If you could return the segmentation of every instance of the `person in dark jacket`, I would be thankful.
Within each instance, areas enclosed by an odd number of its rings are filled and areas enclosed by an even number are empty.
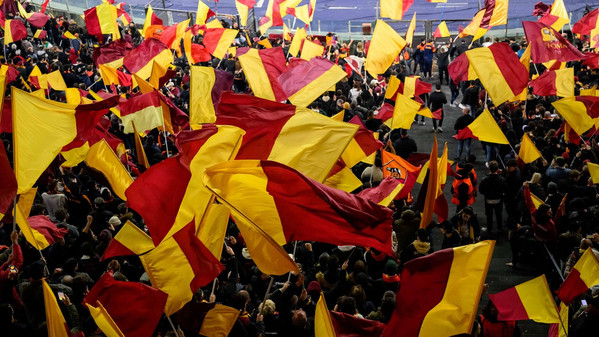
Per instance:
[[[428,106],[430,110],[434,112],[434,111],[441,110],[440,119],[433,118],[433,132],[443,132],[442,124],[444,116],[443,107],[447,102],[447,99],[445,95],[441,90],[441,82],[436,85],[436,91],[432,92],[428,101]]]
[[[465,128],[475,120],[470,114],[470,107],[464,107],[462,111],[463,115],[459,117],[456,121],[454,125],[454,129],[457,133]],[[470,151],[471,138],[467,138],[465,139],[458,139],[458,145],[457,154],[455,159],[457,161],[461,160],[462,153],[465,146],[466,157],[469,157]]]
[[[499,166],[497,161],[489,161],[489,175],[483,178],[479,186],[479,191],[485,198],[485,211],[488,231],[491,232],[493,228],[493,213],[495,213],[497,224],[498,231],[502,231],[503,221],[502,223],[503,203],[504,197],[507,190],[507,184],[504,178],[500,174]]]
[[[440,228],[441,226],[441,231],[444,235],[442,245],[442,249],[451,248],[459,246],[461,241],[461,237],[458,231],[456,230],[451,222],[446,220],[441,223]]]
[[[450,221],[455,229],[456,228],[461,237],[461,245],[465,245],[473,243],[479,241],[480,235],[480,228],[477,217],[473,210],[471,206],[467,206],[451,218]]]
[[[506,224],[510,233],[516,230],[517,223],[520,218],[520,214],[518,204],[518,196],[523,182],[517,163],[516,159],[511,159],[506,162],[506,169],[504,173],[504,177],[506,182],[505,203],[506,211],[508,216]]]
[[[416,258],[420,257],[425,256],[433,252],[430,241],[430,237],[429,233],[427,229],[422,228],[417,231],[417,236],[416,240],[400,253],[400,258],[402,265]]]
[[[413,153],[417,151],[417,145],[415,141],[411,138],[409,136],[406,129],[401,129],[400,134],[400,138],[396,139],[392,144],[395,150],[397,155],[398,155],[404,159],[406,159]]]
[[[449,52],[447,46],[442,46],[437,53],[437,64],[439,77],[439,81],[442,85],[444,82],[444,78],[446,83],[448,86],[450,81],[448,72],[449,58]]]

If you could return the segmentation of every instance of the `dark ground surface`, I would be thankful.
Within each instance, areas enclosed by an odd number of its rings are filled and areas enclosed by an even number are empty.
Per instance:
[[[504,223],[504,232],[494,233],[481,232],[481,239],[492,239],[497,240],[486,281],[489,285],[489,293],[495,293],[529,280],[543,273],[536,266],[523,264],[521,268],[515,269],[506,265],[512,258],[507,231]],[[444,108],[445,116],[443,123],[444,132],[437,134],[439,156],[443,150],[443,144],[447,141],[448,149],[448,158],[451,160],[456,157],[457,149],[457,141],[451,137],[454,133],[453,128],[455,121],[462,113],[459,107],[451,107],[448,103]],[[408,134],[416,141],[419,153],[430,153],[433,141],[432,120],[425,117],[425,126],[414,124]],[[474,167],[480,182],[489,170],[485,166],[486,157],[479,140],[472,140],[471,153],[476,156],[477,161]],[[518,321],[523,336],[538,337],[547,337],[548,325],[529,321]],[[486,218],[484,210],[484,199],[483,195],[478,195],[473,206],[481,227],[486,227]],[[455,205],[451,204],[450,188],[454,178],[449,176],[444,191],[446,198],[449,203],[449,218],[455,213]],[[435,249],[439,249],[442,241],[442,234],[439,229],[433,229],[433,245]],[[488,300],[488,296],[483,294],[479,308],[479,313]],[[448,85],[443,85],[442,89],[449,101],[451,95]],[[416,184],[414,191],[416,196],[421,185]],[[433,89],[436,82],[435,78],[425,81],[433,83]],[[457,104],[462,100],[462,94],[456,99]],[[503,218],[505,223],[507,216],[504,208]],[[496,223],[494,228],[496,232]]]

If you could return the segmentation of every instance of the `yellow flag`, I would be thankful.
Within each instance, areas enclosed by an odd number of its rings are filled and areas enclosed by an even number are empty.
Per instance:
[[[324,183],[327,186],[331,187],[350,193],[360,187],[362,184],[361,180],[352,172],[351,168],[346,165],[343,169],[331,176],[327,177]]]
[[[336,337],[336,335],[330,316],[326,303],[323,292],[321,292],[320,297],[316,306],[314,321],[314,327],[315,337]]]
[[[412,20],[410,22],[408,29],[406,33],[405,42],[406,40],[407,45],[412,46],[414,33],[415,29],[416,21],[416,12],[414,12]]]
[[[216,304],[214,308],[208,311],[202,324],[199,334],[208,337],[217,337],[228,336],[240,313],[240,311],[234,308],[219,304]]]
[[[459,33],[458,37],[461,38],[465,36],[472,36],[476,35],[476,34],[480,28],[481,23],[486,11],[484,10],[486,9],[480,9],[474,16],[471,22],[463,29],[461,33]]]
[[[430,224],[432,222],[434,209],[435,201],[437,197],[438,187],[438,172],[439,166],[437,161],[438,157],[437,138],[435,133],[432,150],[429,158],[428,179],[428,183],[426,192],[426,196],[424,208],[421,217],[420,228],[427,228]]]
[[[594,185],[599,183],[599,165],[589,162],[587,162],[587,167],[588,169]]]
[[[146,81],[135,74],[132,74],[132,80],[136,82],[139,87],[142,94],[148,93],[153,91],[156,90],[151,84]],[[116,115],[120,116],[120,113]]]
[[[103,81],[105,85],[120,84],[116,70],[103,64],[99,64],[98,68]]]
[[[66,322],[59,306],[55,296],[52,290],[48,284],[45,279],[42,279],[42,285],[44,304],[46,316],[46,321],[48,333],[48,337],[70,337],[70,332],[67,327]]]
[[[406,44],[406,41],[392,28],[388,24],[381,20],[377,20],[377,21],[374,33],[372,37],[368,55],[367,55],[365,68],[375,79],[380,74],[384,73],[391,65],[400,52]]]
[[[578,135],[582,135],[592,127],[595,125],[592,119],[587,113],[586,106],[582,102],[576,101],[574,97],[569,98],[564,98],[558,101],[552,103],[553,106],[568,124]]]
[[[295,57],[297,56],[300,50],[301,44],[301,43],[307,36],[306,32],[304,28],[297,28],[292,40],[291,44],[289,48],[289,54]]]
[[[402,20],[404,15],[403,4],[403,0],[381,0],[380,5],[381,17],[388,18],[395,20]]]
[[[77,128],[75,116],[75,105],[64,104],[44,99],[12,87],[13,134],[14,156],[14,169],[18,184],[18,194],[22,193],[32,187],[39,177],[55,158],[63,147],[72,141],[77,136]]]
[[[189,108],[190,114],[190,124],[214,123],[216,121],[216,117],[211,92],[216,80],[215,70],[211,67],[195,66],[191,66],[190,81],[190,104]]]
[[[85,142],[81,147],[74,148],[68,151],[60,152],[66,161],[60,165],[62,166],[67,167],[73,167],[77,165],[83,161],[86,157],[90,147],[89,142]]]
[[[197,8],[196,19],[195,24],[200,25],[205,25],[208,18],[208,15],[211,11],[209,7],[200,0],[198,0],[198,4]]]
[[[127,200],[125,193],[126,189],[134,182],[131,176],[120,160],[104,139],[103,139],[92,146],[91,146],[84,162],[89,166],[103,173],[109,182],[115,194],[123,200]]]
[[[544,204],[544,201],[540,198],[534,194],[531,193],[531,197],[533,204],[536,210],[540,205]]]
[[[477,138],[481,141],[498,144],[509,144],[509,142],[505,136],[495,120],[492,116],[489,110],[485,109],[468,127]]]
[[[403,128],[404,129],[410,129],[416,114],[420,108],[421,104],[401,94],[396,95],[396,99],[391,125],[391,129]]]
[[[152,7],[148,3],[148,6],[145,18],[144,23],[142,30],[142,36],[145,36],[145,33],[148,28],[152,25],[152,17],[154,14]]]
[[[97,307],[94,307],[87,303],[86,305],[90,313],[96,324],[104,334],[108,337],[125,337],[125,336],[101,303],[97,300]]]
[[[317,44],[306,39],[303,46],[301,54],[301,58],[307,61],[308,61],[314,57],[321,56],[323,55],[324,51],[324,46]]]
[[[224,240],[230,215],[229,208],[222,204],[213,203],[209,205],[203,220],[200,225],[198,232],[198,237],[210,252],[214,255],[217,260],[220,260],[222,252]]]
[[[50,73],[46,75],[46,80],[47,78],[48,83],[52,88],[53,89],[59,91],[63,91],[67,89],[67,87],[61,74],[59,70]]]
[[[139,164],[143,166],[147,169],[150,167],[149,161],[148,160],[141,140],[139,131],[136,128],[134,123],[132,123],[132,124],[134,131],[134,136],[136,152],[137,160]]]
[[[524,133],[520,147],[518,157],[521,158],[524,163],[530,163],[534,161],[542,156],[537,148],[528,135],[528,134]]]
[[[272,45],[268,39],[268,37],[257,42],[257,44],[264,46],[267,49],[272,48]]]

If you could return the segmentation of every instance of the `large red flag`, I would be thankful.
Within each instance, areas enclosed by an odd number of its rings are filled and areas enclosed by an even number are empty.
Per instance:
[[[167,294],[161,291],[138,282],[128,282],[116,281],[113,277],[111,272],[107,272],[99,279],[91,290],[82,301],[93,306],[97,306],[97,300],[101,303],[126,337],[142,337],[151,336],[163,313],[167,298]]]
[[[17,190],[17,183],[15,175],[10,165],[4,146],[4,144],[0,144],[0,220],[4,217],[14,200]]]
[[[569,42],[558,32],[542,23],[530,21],[521,21],[531,50],[531,58],[534,63],[542,63],[552,60],[556,60],[561,62],[578,61],[586,57],[574,46]]]

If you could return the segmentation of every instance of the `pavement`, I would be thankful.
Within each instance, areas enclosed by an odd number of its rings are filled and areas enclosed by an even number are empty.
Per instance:
[[[495,293],[529,280],[542,274],[533,266],[516,269],[505,265],[511,261],[511,250],[504,224],[504,232],[496,233],[481,232],[481,239],[492,239],[497,240],[487,277],[488,289],[489,293]],[[447,141],[448,149],[448,156],[450,160],[457,156],[457,140],[453,139],[454,132],[453,128],[455,121],[462,113],[460,108],[446,104],[444,108],[445,116],[443,123],[444,132],[437,134],[439,156],[443,150],[443,144]],[[433,141],[432,120],[425,117],[425,126],[413,124],[408,135],[416,141],[419,153],[430,153]],[[486,156],[479,140],[472,140],[471,153],[475,155],[477,160],[474,166],[479,183],[488,171],[485,165]],[[549,325],[529,321],[518,321],[523,336],[538,337],[546,337]],[[484,199],[482,195],[478,195],[473,206],[481,227],[486,227],[486,217],[484,211]],[[433,245],[435,249],[441,247],[442,235],[439,229],[433,229]],[[444,191],[447,201],[451,200],[450,188],[454,178],[449,176]],[[483,294],[479,307],[479,313],[488,301],[488,296]],[[451,94],[448,86],[443,84],[442,89],[449,101]],[[449,203],[450,218],[455,212],[455,205]],[[425,81],[433,83],[433,89],[438,80],[434,77],[430,79],[425,79]],[[416,196],[421,185],[417,184],[414,190]],[[457,97],[456,103],[461,102],[462,94]],[[504,210],[504,221],[508,217]]]

